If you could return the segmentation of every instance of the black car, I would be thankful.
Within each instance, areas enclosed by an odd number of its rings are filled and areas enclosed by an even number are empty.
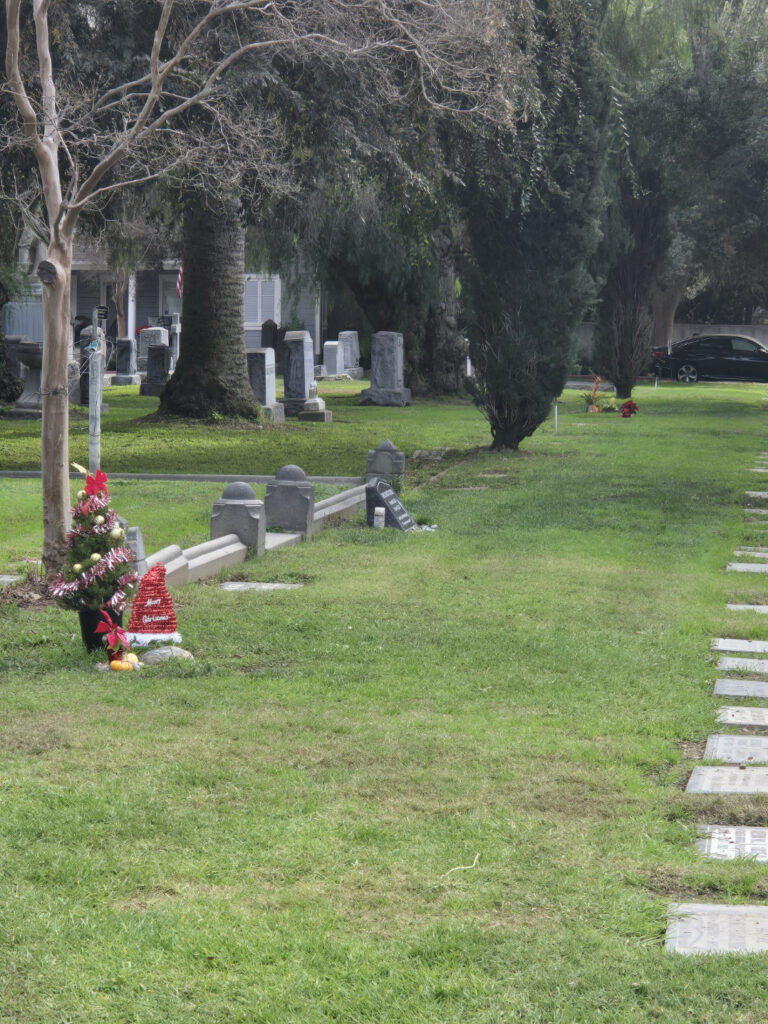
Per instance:
[[[699,380],[730,380],[768,382],[768,349],[753,339],[734,335],[701,335],[673,344],[670,352],[665,348],[653,349],[652,369],[656,376],[669,377],[687,383],[694,383]]]

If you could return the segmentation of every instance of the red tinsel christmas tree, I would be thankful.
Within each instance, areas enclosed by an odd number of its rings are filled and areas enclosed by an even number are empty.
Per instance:
[[[110,507],[106,475],[99,469],[95,476],[87,475],[85,488],[77,494],[77,503],[72,510],[72,528],[67,536],[68,551],[63,568],[50,586],[51,593],[64,606],[75,610],[108,608],[118,613],[122,611],[138,577],[131,567],[133,553],[123,545],[125,533],[116,514]]]

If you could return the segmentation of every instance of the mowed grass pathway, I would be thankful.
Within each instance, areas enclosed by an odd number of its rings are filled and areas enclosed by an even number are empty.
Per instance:
[[[516,454],[490,455],[483,419],[466,403],[420,403],[409,410],[363,410],[347,395],[329,399],[333,426],[279,431],[152,425],[147,436],[133,420],[151,408],[135,397],[113,399],[115,438],[105,429],[105,468],[259,473],[293,461],[316,473],[362,473],[367,449],[388,436],[403,449],[452,449],[447,459],[414,462],[403,500],[418,519],[439,524],[436,533],[373,532],[356,520],[239,568],[237,577],[305,582],[303,590],[247,595],[224,593],[213,582],[176,591],[180,630],[197,661],[133,674],[98,674],[82,647],[72,613],[0,608],[0,1021],[189,1024],[193,1022],[457,1022],[763,1022],[768,1014],[764,957],[674,958],[663,951],[666,911],[671,899],[762,903],[768,896],[766,873],[759,865],[701,861],[694,848],[697,820],[766,823],[764,799],[697,802],[681,790],[714,722],[712,636],[766,637],[766,626],[725,610],[726,600],[765,600],[764,582],[723,572],[735,547],[760,537],[743,526],[743,491],[761,484],[747,469],[767,443],[764,386],[638,388],[639,417],[586,415],[578,395],[568,393],[556,437],[551,420]],[[111,494],[118,511],[143,527],[148,548],[204,539],[217,485],[116,482]],[[0,479],[0,572],[39,554],[39,483]],[[0,423],[0,467],[34,463],[32,428]]]

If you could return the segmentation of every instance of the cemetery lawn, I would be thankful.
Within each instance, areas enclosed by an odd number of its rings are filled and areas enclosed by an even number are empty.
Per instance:
[[[367,450],[388,436],[410,456],[416,448],[450,453],[413,460],[402,498],[417,520],[439,524],[434,534],[368,530],[359,519],[322,531],[313,541],[246,562],[228,577],[303,582],[301,590],[250,594],[222,593],[215,580],[174,591],[181,633],[197,660],[133,673],[100,674],[82,647],[73,613],[0,606],[0,1022],[180,1024],[207,1022],[426,1024],[681,1022],[756,1024],[768,1018],[765,957],[678,957],[663,951],[670,902],[766,903],[768,878],[759,864],[702,861],[695,852],[696,822],[766,824],[766,798],[693,798],[682,789],[715,723],[713,636],[768,638],[768,625],[726,610],[726,601],[765,602],[765,581],[723,572],[736,547],[768,541],[743,519],[743,491],[766,486],[749,469],[767,445],[764,385],[637,388],[638,416],[586,415],[579,393],[566,393],[556,436],[550,419],[518,453],[489,454],[486,424],[467,402],[419,402],[411,410],[361,410],[348,395],[329,399],[334,425],[253,433],[240,426],[142,427],[139,396],[115,397],[105,428],[105,469],[262,473],[292,461],[317,474],[362,474]],[[115,481],[113,507],[143,529],[148,548],[204,540],[218,484]],[[0,482],[0,572],[16,571],[40,553],[39,482],[2,478]],[[35,466],[31,427],[0,422],[0,468]]]

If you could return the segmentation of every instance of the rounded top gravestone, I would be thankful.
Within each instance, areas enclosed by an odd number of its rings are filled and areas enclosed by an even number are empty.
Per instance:
[[[277,471],[275,480],[289,482],[301,482],[306,481],[306,474],[299,466],[292,464],[288,464]]]
[[[229,483],[222,493],[221,500],[228,501],[250,501],[257,500],[255,492],[251,486],[245,482],[241,481]]]

